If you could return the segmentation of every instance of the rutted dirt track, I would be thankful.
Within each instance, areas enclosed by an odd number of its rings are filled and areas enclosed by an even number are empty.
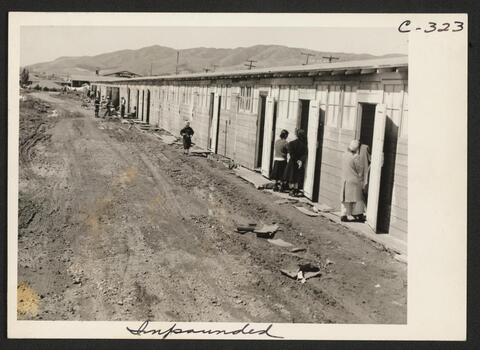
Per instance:
[[[83,110],[74,98],[36,93],[45,102],[36,102],[31,95],[21,106],[19,235],[19,319],[79,320],[246,321],[266,322],[406,323],[406,265],[395,260],[390,253],[322,217],[308,217],[299,213],[292,205],[276,205],[271,194],[259,191],[235,176],[220,162],[199,157],[185,157],[177,145],[165,145],[153,135],[117,122],[94,119],[92,111]],[[275,237],[306,248],[306,252],[292,253],[250,233],[242,235],[235,232],[236,223],[277,222],[281,229]],[[302,284],[279,273],[279,269],[299,263],[310,262],[322,267],[322,275]],[[55,108],[59,115],[50,113]]]

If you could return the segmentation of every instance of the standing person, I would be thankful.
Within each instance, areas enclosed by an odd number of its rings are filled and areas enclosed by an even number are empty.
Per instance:
[[[288,137],[289,132],[285,129],[281,131],[279,138],[274,145],[274,161],[271,176],[272,179],[275,180],[275,184],[274,191],[282,191],[285,187],[285,183],[284,174],[287,163],[287,146],[288,142],[286,140]]]
[[[352,221],[358,221],[359,215],[363,216],[363,212],[358,212],[357,202],[363,201],[362,185],[363,179],[363,168],[358,153],[360,144],[358,140],[352,140],[347,150],[342,157],[342,177],[341,200],[341,221],[345,222]]]
[[[113,107],[113,103],[111,99],[108,97],[107,96],[106,110],[104,114],[104,117],[109,116],[111,116],[111,112]]]
[[[361,169],[361,176],[362,196],[362,200],[357,202],[356,203],[353,211],[356,221],[363,222],[365,221],[365,217],[366,205],[368,197],[369,174],[371,158],[370,150],[369,145],[361,144],[358,154],[359,162]]]
[[[180,132],[180,134],[183,138],[184,155],[185,154],[189,155],[189,150],[191,146],[192,142],[191,143],[191,138],[194,134],[194,132],[192,128],[190,126],[190,122],[188,121],[186,121],[185,126]]]
[[[97,118],[99,117],[100,101],[98,97],[95,100],[94,104],[95,110],[95,117]]]
[[[126,105],[126,100],[123,96],[121,99],[121,103],[120,112],[121,118],[124,118]]]
[[[305,162],[306,162],[308,148],[307,147],[307,142],[305,132],[301,129],[297,129],[296,132],[297,139],[292,141],[287,144],[287,149],[289,157],[287,165],[285,169],[285,181],[288,181],[290,189],[289,195],[296,197],[300,196],[300,190],[303,186]]]

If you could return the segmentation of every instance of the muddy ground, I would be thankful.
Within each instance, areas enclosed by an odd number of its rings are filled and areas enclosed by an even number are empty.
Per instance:
[[[322,217],[309,217],[300,213],[290,204],[278,205],[271,194],[256,190],[217,160],[183,155],[180,146],[164,144],[149,131],[143,131],[119,122],[94,119],[92,110],[81,109],[78,97],[41,92],[29,94],[21,103],[20,128],[20,171],[18,259],[18,319],[69,320],[246,321],[267,322],[346,323],[405,323],[407,314],[407,267],[382,247]],[[275,237],[305,248],[304,252],[292,253],[289,248],[276,246],[252,233],[240,234],[235,232],[236,225],[252,222],[276,223],[281,227]],[[321,268],[322,275],[302,283],[281,274],[279,269],[310,261]]]

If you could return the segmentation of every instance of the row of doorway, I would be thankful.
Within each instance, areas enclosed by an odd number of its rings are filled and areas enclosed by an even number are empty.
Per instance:
[[[369,175],[369,186],[367,208],[367,220],[370,226],[377,232],[388,232],[390,220],[389,212],[391,207],[395,158],[395,149],[384,153],[384,144],[392,146],[396,144],[396,133],[390,119],[386,115],[385,105],[373,103],[359,103],[358,110],[357,127],[355,131],[355,138],[359,140],[362,145],[367,145],[371,153],[371,163]],[[320,109],[317,101],[305,99],[300,99],[299,104],[297,128],[302,129],[307,133],[308,150],[309,152],[306,171],[306,176],[303,189],[306,196],[316,203],[319,198],[321,171],[325,129],[325,110]],[[275,132],[277,124],[277,102],[260,92],[259,98],[256,147],[255,152],[255,168],[268,178],[273,164],[273,154],[275,139]]]
[[[370,226],[376,231],[387,232],[389,225],[389,215],[388,211],[391,205],[393,172],[395,160],[384,158],[383,149],[384,143],[394,144],[391,131],[385,132],[389,127],[385,113],[384,105],[372,103],[359,103],[358,108],[357,125],[355,136],[362,144],[370,146],[372,160],[370,172],[367,214]],[[315,100],[299,99],[299,105],[297,127],[303,129],[307,134],[308,148],[309,152],[304,185],[304,194],[314,202],[319,199],[322,160],[325,129],[325,112]],[[254,168],[268,178],[272,168],[278,105],[276,101],[265,92],[259,93]],[[207,148],[213,152],[218,154],[222,96],[210,92],[209,99],[209,118]],[[143,109],[143,121],[150,123],[150,106],[151,94],[149,90],[136,91],[137,118],[140,114],[139,108]],[[388,152],[385,157],[394,157],[395,152]],[[129,99],[128,103],[130,107],[130,90],[127,94]],[[384,168],[383,164],[389,165]]]

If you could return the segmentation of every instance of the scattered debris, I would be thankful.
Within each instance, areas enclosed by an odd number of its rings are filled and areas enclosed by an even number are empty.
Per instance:
[[[302,247],[296,247],[292,249],[289,251],[293,253],[306,251],[306,248]]]
[[[236,230],[240,233],[243,234],[247,232],[252,232],[254,231],[256,227],[254,226],[238,226]]]
[[[319,214],[312,211],[306,208],[298,206],[295,206],[295,208],[306,215],[313,217],[319,216]]]
[[[381,287],[380,284],[376,284],[375,287],[376,288],[380,288]]]
[[[275,225],[264,225],[261,227],[260,228],[256,227],[254,231],[257,235],[258,238],[273,238],[274,235],[277,230],[278,230],[279,226],[274,224]]]
[[[282,247],[291,247],[294,245],[281,239],[268,239],[268,242],[275,245]]]
[[[285,275],[293,279],[299,280],[301,283],[305,283],[309,279],[315,277],[322,275],[321,274],[320,268],[310,263],[306,263],[304,264],[299,264],[298,267],[286,269],[281,269],[280,272]]]

